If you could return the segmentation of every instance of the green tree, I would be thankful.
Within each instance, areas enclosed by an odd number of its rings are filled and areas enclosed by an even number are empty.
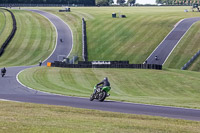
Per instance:
[[[134,5],[136,1],[137,0],[128,0],[128,2],[130,5]]]
[[[95,0],[0,0],[0,3],[7,4],[13,3],[28,4],[69,4],[67,3],[72,4],[84,4],[86,6],[94,6],[95,4]]]
[[[162,4],[163,2],[163,0],[156,0],[157,5],[158,4]]]
[[[115,2],[113,0],[109,0],[109,5],[111,5]]]
[[[117,3],[121,5],[125,3],[127,1],[123,0],[117,0]]]
[[[109,1],[111,0],[96,0],[96,5],[103,6],[108,6],[109,5]]]

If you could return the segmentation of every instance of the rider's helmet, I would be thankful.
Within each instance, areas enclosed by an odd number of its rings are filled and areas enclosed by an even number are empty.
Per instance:
[[[105,76],[104,81],[107,81],[109,79],[106,77]]]

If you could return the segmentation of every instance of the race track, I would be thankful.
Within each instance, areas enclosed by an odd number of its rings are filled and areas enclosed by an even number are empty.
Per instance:
[[[63,96],[51,94],[27,88],[23,86],[17,81],[16,76],[20,71],[35,66],[29,66],[25,67],[13,67],[7,68],[7,72],[5,77],[0,79],[0,99],[16,101],[25,102],[44,104],[55,105],[69,106],[73,107],[82,108],[93,109],[107,111],[117,112],[133,114],[138,114],[158,116],[174,118],[190,120],[200,121],[200,110],[190,109],[179,108],[167,107],[148,105],[141,104],[127,103],[111,101],[100,102],[96,101],[91,102],[88,98],[82,98]],[[58,33],[57,46],[53,53],[45,62],[45,63],[49,61],[53,61],[58,58],[57,55],[69,55],[72,48],[72,34],[69,27],[60,19],[54,15],[49,13],[37,10],[30,10],[40,14],[44,16],[50,20],[54,24],[56,28]],[[64,42],[60,42],[60,38],[62,38]]]
[[[182,38],[187,32],[190,28],[195,22],[200,21],[200,17],[197,17],[193,18],[188,18],[181,21],[177,24],[174,28],[165,38],[160,44],[154,51],[146,60],[148,64],[154,64],[163,65],[166,61],[174,49]],[[159,59],[155,60],[155,56],[159,57],[157,58]]]

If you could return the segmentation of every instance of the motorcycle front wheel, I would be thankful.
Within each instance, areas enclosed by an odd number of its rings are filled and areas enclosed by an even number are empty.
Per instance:
[[[105,100],[107,94],[106,91],[102,91],[99,95],[99,96],[98,100],[102,102]]]
[[[90,101],[93,101],[94,99],[94,94],[91,94],[90,99]]]

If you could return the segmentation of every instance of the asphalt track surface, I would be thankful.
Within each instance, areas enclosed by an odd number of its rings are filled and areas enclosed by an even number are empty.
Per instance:
[[[178,23],[160,44],[154,51],[146,60],[148,64],[154,64],[163,65],[166,61],[174,49],[178,44],[179,42],[182,38],[187,32],[190,28],[195,22],[200,21],[200,17],[197,17],[193,18],[188,18],[183,20]],[[159,57],[158,58],[156,61],[155,56]]]
[[[22,85],[17,81],[16,76],[19,72],[27,68],[33,67],[35,66],[26,66],[24,67],[13,67],[7,68],[7,72],[5,77],[0,79],[0,99],[5,100],[33,103],[44,104],[55,105],[68,106],[80,108],[94,109],[97,110],[117,112],[133,114],[150,115],[154,116],[158,116],[181,119],[190,120],[200,121],[200,110],[180,108],[167,107],[141,104],[127,103],[112,101],[107,101],[103,102],[93,101],[94,102],[89,101],[89,96],[86,98],[71,97],[58,95],[42,92],[28,88]],[[67,55],[70,53],[72,46],[72,34],[68,26],[60,19],[52,14],[37,10],[31,10],[44,16],[50,20],[54,24],[57,29],[58,35],[57,46],[52,55],[45,62],[51,61],[57,58],[57,55]],[[63,42],[59,42],[59,37],[63,37]],[[65,31],[62,30],[67,30]],[[91,91],[92,93],[92,88]]]

